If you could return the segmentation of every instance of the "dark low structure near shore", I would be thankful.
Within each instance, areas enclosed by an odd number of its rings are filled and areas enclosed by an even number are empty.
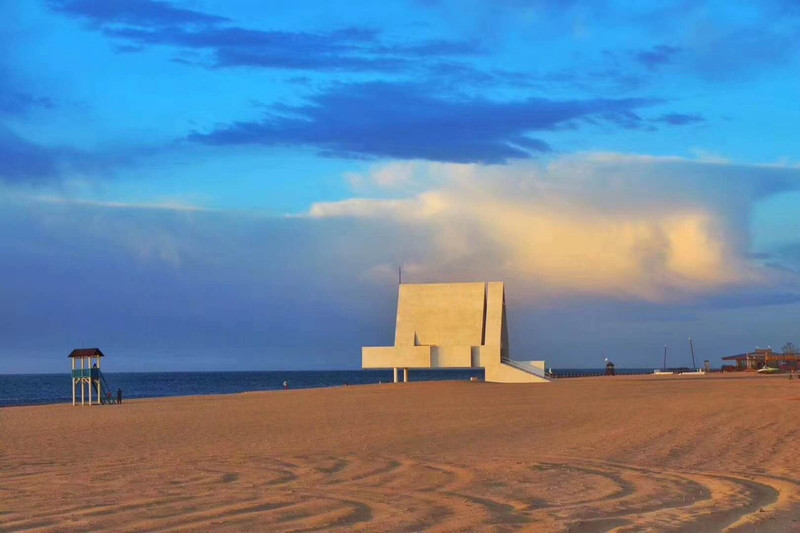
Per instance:
[[[735,364],[724,364],[722,368],[725,371],[756,371],[765,367],[776,368],[787,371],[796,371],[800,362],[800,353],[796,352],[775,352],[770,348],[765,349],[757,349],[752,352],[722,357],[722,360],[728,362],[735,362]]]

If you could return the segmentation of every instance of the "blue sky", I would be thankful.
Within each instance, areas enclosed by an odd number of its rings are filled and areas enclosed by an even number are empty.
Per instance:
[[[719,356],[800,339],[800,221],[800,137],[794,131],[800,120],[800,7],[795,1],[725,2],[471,1],[304,2],[105,0],[0,2],[0,352],[0,372],[57,372],[66,368],[66,354],[77,345],[100,346],[114,371],[358,368],[361,346],[392,343],[398,266],[408,282],[504,280],[507,288],[512,357],[544,360],[552,367],[597,367],[607,355],[621,366],[658,367],[664,344],[671,345],[676,364],[689,364],[687,337],[693,337],[698,357],[719,365]]]

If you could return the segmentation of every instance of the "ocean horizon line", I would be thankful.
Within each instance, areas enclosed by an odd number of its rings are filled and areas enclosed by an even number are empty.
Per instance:
[[[320,372],[380,372],[391,371],[391,369],[370,369],[354,368],[332,369],[277,369],[225,370],[176,370],[136,371],[127,370],[115,371],[107,371],[102,367],[101,369],[105,375],[126,374],[205,374],[228,373],[256,373],[279,372],[307,373]],[[32,372],[16,373],[12,372],[0,373],[0,377],[25,376],[60,376],[71,374],[71,369],[57,372]],[[462,368],[409,368],[409,371],[442,372],[483,371],[482,367]],[[547,366],[547,370],[551,369],[555,372],[586,371],[604,371],[605,367],[553,367]],[[616,367],[616,371],[640,371],[657,369],[655,365],[644,367]]]
[[[288,389],[313,389],[388,383],[393,381],[392,369],[359,369],[355,370],[277,370],[263,371],[257,370],[124,372],[103,372],[109,387],[102,392],[115,392],[118,388],[122,389],[125,399],[135,399],[188,396],[208,396]],[[0,407],[71,403],[70,375],[68,371],[59,373],[33,374],[0,374]],[[484,369],[410,369],[410,381],[466,381],[476,378],[480,380],[485,378]],[[600,376],[605,370],[601,368],[567,369],[552,369],[563,377]],[[653,371],[649,368],[617,368],[617,374],[647,374]]]

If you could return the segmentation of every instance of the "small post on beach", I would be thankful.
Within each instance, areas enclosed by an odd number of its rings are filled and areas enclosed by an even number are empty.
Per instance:
[[[81,405],[84,405],[85,401],[85,383],[82,377],[79,379],[81,387]],[[83,359],[81,362],[81,374],[82,376],[84,366],[83,363]]]
[[[74,377],[73,377],[72,386],[72,405],[75,406],[76,404],[76,389],[74,379]],[[75,365],[75,360],[73,357],[71,360],[71,365],[73,373],[73,375],[74,376]]]

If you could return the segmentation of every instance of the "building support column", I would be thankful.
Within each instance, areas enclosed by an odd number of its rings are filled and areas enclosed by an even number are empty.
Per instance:
[[[397,383],[398,381],[398,368],[394,367],[396,368],[393,368],[393,379],[394,383]]]
[[[91,407],[92,403],[92,378],[89,376],[87,386],[88,384],[88,396],[89,404]],[[90,372],[90,376],[91,376],[91,373]],[[91,369],[89,371],[91,372]]]
[[[81,406],[85,405],[85,382],[84,378],[80,377],[81,389]]]
[[[408,381],[409,383],[409,373],[408,368],[404,368],[403,371],[403,381],[407,383]]]

